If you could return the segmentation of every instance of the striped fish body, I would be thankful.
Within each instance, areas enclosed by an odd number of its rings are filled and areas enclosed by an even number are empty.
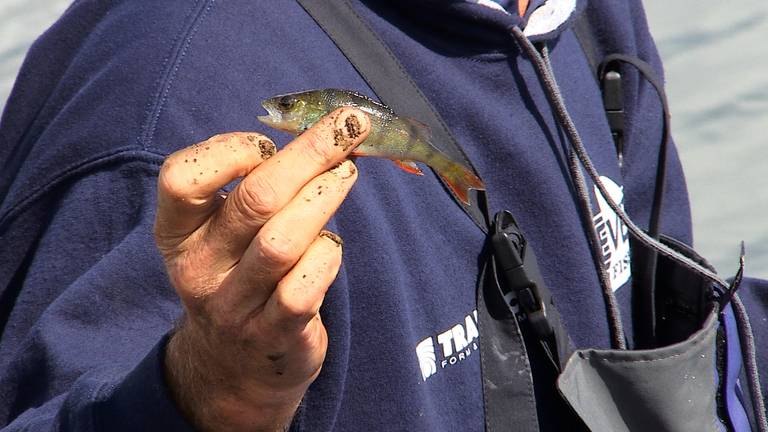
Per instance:
[[[432,144],[428,127],[413,119],[398,116],[392,109],[365,96],[352,91],[335,89],[323,89],[281,95],[265,100],[262,104],[269,114],[258,117],[260,121],[272,127],[297,135],[313,125],[325,115],[342,106],[356,107],[369,115],[372,125],[368,138],[351,153],[356,156],[372,156],[390,159],[407,172],[419,175],[424,174],[414,162],[420,162],[430,167],[441,177],[452,192],[465,204],[469,204],[469,189],[485,190],[484,185],[471,168],[462,162],[451,159]]]

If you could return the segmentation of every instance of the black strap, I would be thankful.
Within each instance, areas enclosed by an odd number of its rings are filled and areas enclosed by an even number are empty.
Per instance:
[[[480,335],[480,355],[483,393],[485,428],[486,432],[539,432],[536,398],[531,363],[518,321],[504,305],[506,304],[498,288],[500,281],[495,279],[497,275],[493,260],[487,260],[480,274],[481,285],[478,290],[477,306]]]
[[[660,235],[660,218],[666,174],[666,161],[668,148],[670,115],[667,101],[662,82],[649,64],[637,58],[621,54],[611,54],[605,58],[597,68],[597,77],[600,82],[616,64],[627,63],[635,67],[653,86],[661,100],[663,111],[663,134],[658,157],[655,189],[649,226],[650,238],[658,239]],[[730,299],[732,304],[742,347],[742,354],[745,364],[748,390],[755,395],[749,398],[758,417],[757,428],[761,432],[768,431],[768,417],[757,366],[754,338],[746,310],[735,291],[738,287],[743,273],[743,244],[739,271],[727,290],[721,293],[720,305],[721,310]],[[644,247],[633,247],[633,276],[635,286],[640,285],[641,309],[638,315],[644,318],[644,323],[655,323],[655,280],[659,251],[651,247]],[[582,13],[575,23],[576,34],[594,72],[598,55],[595,35],[588,21],[587,13]],[[636,325],[635,329],[641,331],[639,345],[656,346],[656,329],[652,327],[643,329]],[[710,275],[706,275],[715,288],[723,283]],[[635,271],[635,265],[639,265],[642,271]],[[695,272],[699,269],[689,268]]]
[[[666,162],[669,137],[669,127],[670,117],[667,99],[662,82],[651,65],[639,58],[623,54],[611,54],[604,57],[599,48],[599,42],[595,33],[594,28],[589,20],[589,14],[586,6],[584,11],[574,20],[574,31],[595,78],[601,85],[606,76],[617,64],[624,63],[629,64],[636,68],[640,73],[654,88],[661,102],[663,111],[663,124],[661,144],[658,157],[656,181],[651,217],[648,231],[651,236],[658,239],[660,224],[660,218],[666,173]]]
[[[486,431],[513,431],[566,430],[575,432],[587,429],[557,391],[556,381],[573,349],[552,297],[541,274],[534,251],[527,243],[524,234],[508,211],[501,211],[495,215],[489,247],[494,249],[481,272],[481,285],[478,291],[478,311],[481,336],[480,347],[486,427]]]
[[[657,75],[651,65],[641,59],[623,54],[612,54],[605,57],[598,69],[598,74],[601,79],[614,64],[623,63],[629,64],[636,68],[641,74],[654,88],[659,98],[662,105],[663,115],[662,134],[657,163],[656,183],[654,193],[651,216],[648,233],[652,237],[658,239],[660,227],[660,217],[665,184],[668,148],[670,115],[667,100],[662,81]]]
[[[663,115],[662,134],[658,154],[654,193],[649,224],[648,233],[652,238],[658,239],[660,232],[660,218],[663,201],[669,140],[669,125],[670,117],[668,104],[662,81],[657,75],[651,65],[638,58],[622,54],[612,54],[605,57],[598,67],[598,79],[603,83],[608,75],[617,73],[617,69],[620,64],[629,64],[638,70],[641,76],[653,86],[659,98],[662,107]],[[656,278],[658,258],[658,254],[655,250],[636,245],[633,239],[633,257],[632,261],[633,285],[633,296],[635,340],[636,347],[640,349],[653,347],[657,346],[656,323]]]
[[[591,24],[589,20],[589,15],[586,10],[588,6],[585,6],[585,8],[574,21],[574,31],[592,71],[592,76],[597,78],[601,55],[598,49],[599,45]]]
[[[401,115],[412,117],[426,123],[431,129],[435,145],[448,155],[463,161],[472,168],[471,163],[459,146],[445,123],[388,47],[368,26],[354,10],[348,0],[297,0],[334,42],[382,101]],[[477,293],[478,324],[480,328],[480,351],[486,430],[497,432],[527,431],[538,432],[537,403],[532,374],[523,336],[515,318],[501,320],[491,315],[491,309],[506,306],[504,299],[490,299],[486,297],[483,287],[488,279],[490,270],[486,265]],[[463,205],[454,195],[455,200],[480,228],[487,234],[491,228],[485,193],[472,190],[470,196],[470,206]],[[514,367],[510,366],[508,354],[515,354],[518,361]],[[557,351],[553,350],[552,355],[559,357]]]
[[[393,53],[379,37],[357,13],[348,0],[325,1],[321,0],[298,0],[301,6],[305,9],[332,40],[366,81],[382,102],[390,107],[400,115],[417,119],[429,126],[433,137],[433,144],[447,155],[456,160],[462,161],[479,177],[477,171],[456,140],[441,117],[429,102]],[[469,190],[470,204],[466,205],[443,183],[454,199],[482,231],[487,233],[490,225],[487,201],[485,191]]]
[[[662,82],[651,65],[639,58],[623,54],[609,54],[603,58],[599,48],[599,44],[592,25],[589,20],[589,14],[585,10],[574,21],[574,31],[592,71],[595,78],[602,84],[606,76],[617,65],[621,63],[629,64],[637,69],[640,73],[654,88],[661,102],[663,111],[663,124],[661,144],[658,157],[656,181],[651,216],[648,233],[652,237],[658,239],[660,224],[660,218],[666,173],[666,162],[669,137],[669,129],[670,117],[668,103]]]

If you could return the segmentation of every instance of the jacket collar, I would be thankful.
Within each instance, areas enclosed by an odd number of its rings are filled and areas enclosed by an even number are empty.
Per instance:
[[[463,50],[469,50],[474,52],[498,50],[508,46],[513,42],[509,31],[513,26],[524,27],[525,34],[533,41],[542,41],[554,39],[568,27],[584,7],[585,0],[547,0],[543,2],[530,2],[539,6],[528,15],[527,23],[516,13],[508,13],[488,0],[361,0],[366,5],[395,25],[406,27],[420,34],[429,34],[431,39],[438,37],[448,44],[461,45]],[[516,11],[516,1],[511,1],[507,7]]]

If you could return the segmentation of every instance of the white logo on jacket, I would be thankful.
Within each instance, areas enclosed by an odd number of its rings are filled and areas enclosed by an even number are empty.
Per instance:
[[[416,352],[423,381],[436,374],[438,371],[457,364],[469,357],[478,347],[477,340],[479,336],[477,324],[477,311],[475,310],[466,316],[463,321],[458,323],[445,331],[434,336],[430,336],[417,343]],[[439,345],[440,349],[436,350],[435,340]]]
[[[594,189],[599,211],[593,218],[593,223],[598,236],[603,257],[603,264],[609,276],[611,288],[615,291],[626,283],[631,275],[631,264],[629,237],[628,230],[624,222],[620,220],[616,214],[610,207],[597,188]],[[612,199],[623,209],[623,188],[619,186],[608,177],[601,176],[600,179]]]

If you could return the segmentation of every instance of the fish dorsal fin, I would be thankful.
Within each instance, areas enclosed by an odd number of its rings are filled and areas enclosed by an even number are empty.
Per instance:
[[[419,137],[422,141],[431,145],[432,141],[432,134],[430,129],[428,125],[417,120],[409,117],[403,117],[402,121],[409,126],[410,132],[415,136]]]
[[[345,93],[348,95],[359,99],[363,102],[361,108],[366,105],[364,104],[369,104],[385,112],[392,114],[394,114],[391,108],[384,104],[366,95],[353,90],[327,89],[324,91]]]
[[[407,160],[393,160],[394,163],[403,170],[409,173],[421,176],[425,175],[420,168],[413,161]]]
[[[384,107],[386,106],[382,104],[382,103],[375,100],[364,94],[360,93],[356,91],[350,90],[349,93],[354,96],[357,97],[377,106]]]

